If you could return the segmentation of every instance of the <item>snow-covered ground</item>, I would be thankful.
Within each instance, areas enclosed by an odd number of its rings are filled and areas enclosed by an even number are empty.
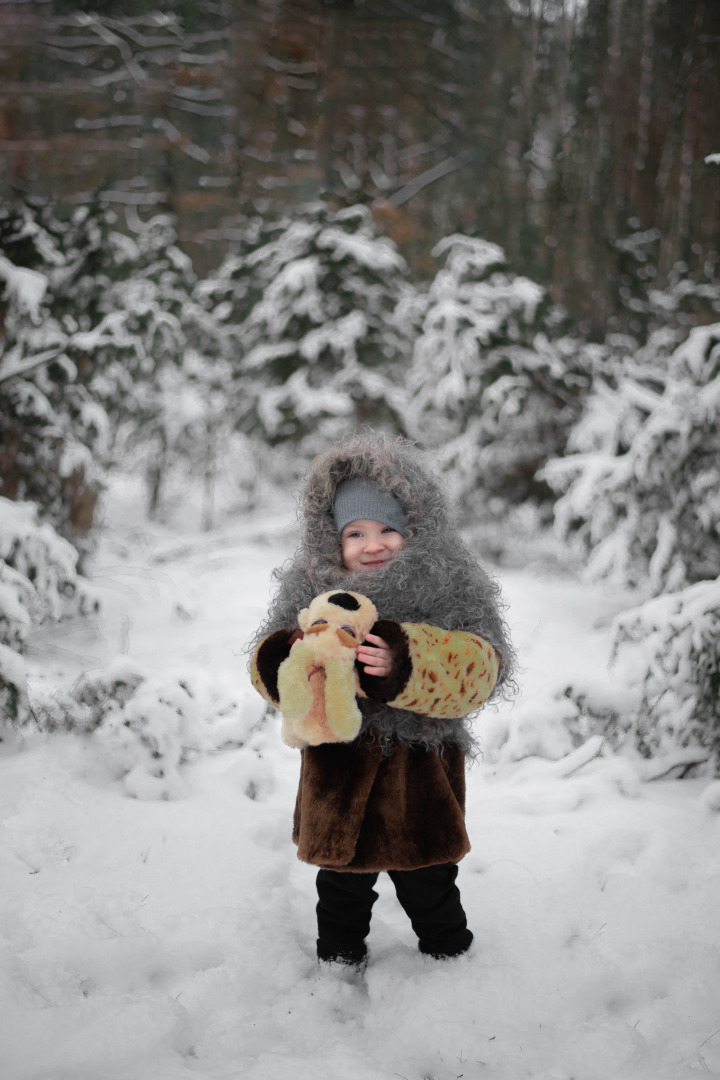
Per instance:
[[[609,591],[525,571],[502,572],[511,623],[524,668],[519,701],[483,717],[487,756],[469,771],[468,820],[473,849],[461,866],[461,888],[476,940],[470,954],[448,963],[419,956],[412,933],[383,876],[370,939],[372,956],[364,982],[353,984],[317,970],[314,958],[314,869],[298,862],[289,835],[298,763],[248,685],[242,646],[267,606],[271,569],[290,553],[291,507],[227,523],[210,536],[142,527],[120,493],[94,571],[104,607],[98,619],[34,637],[30,671],[36,688],[68,687],[81,672],[103,667],[121,653],[159,677],[179,670],[225,703],[226,738],[245,744],[201,755],[181,769],[182,787],[172,799],[133,798],[108,762],[108,748],[94,735],[59,734],[32,737],[0,758],[0,1074],[3,1080],[393,1080],[680,1080],[702,1074],[720,1075],[720,784],[709,779],[644,781],[643,762],[589,744],[573,752],[564,730],[558,693],[577,675],[600,683],[606,676],[610,618],[623,600]]]

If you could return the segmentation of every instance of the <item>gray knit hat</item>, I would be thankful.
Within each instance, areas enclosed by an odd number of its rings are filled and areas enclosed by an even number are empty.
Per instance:
[[[393,528],[404,536],[407,532],[406,519],[399,501],[392,495],[383,491],[369,479],[356,478],[343,481],[337,488],[333,506],[333,514],[338,531],[341,532],[346,525],[353,521],[362,519],[376,521]]]

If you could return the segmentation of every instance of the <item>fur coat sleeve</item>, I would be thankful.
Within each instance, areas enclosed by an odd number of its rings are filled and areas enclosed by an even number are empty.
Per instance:
[[[371,699],[438,719],[459,718],[477,710],[492,692],[498,675],[499,661],[493,646],[477,635],[460,631],[449,631],[424,623],[398,623],[391,620],[378,620],[371,632],[384,639],[390,647],[393,659],[393,671],[385,678],[367,675],[359,664],[358,671],[361,689]],[[289,654],[292,644],[301,635],[300,631],[280,630],[268,635],[256,648],[250,664],[251,681],[256,690],[271,704],[278,706],[278,667]]]
[[[303,636],[302,631],[281,629],[270,634],[261,641],[252,655],[250,663],[250,676],[252,685],[268,703],[276,707],[279,705],[278,672],[280,665],[288,656],[294,641]]]

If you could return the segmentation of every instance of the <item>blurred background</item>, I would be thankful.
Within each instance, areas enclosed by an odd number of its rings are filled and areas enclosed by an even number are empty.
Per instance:
[[[145,471],[149,513],[159,516],[173,473],[191,474],[205,492],[204,525],[215,522],[222,469],[236,478],[234,507],[256,504],[263,480],[292,479],[326,441],[361,423],[393,428],[431,448],[464,506],[533,505],[549,520],[555,500],[545,464],[599,440],[599,433],[570,436],[600,384],[613,391],[631,369],[651,394],[659,389],[672,352],[692,330],[718,318],[720,5],[701,0],[224,0],[202,4],[130,0],[121,7],[105,0],[0,1],[0,144],[3,349],[1,491],[8,498],[30,498],[82,548],[106,474],[121,461]]]
[[[720,4],[715,0],[388,0],[125,0],[0,0],[0,551],[0,701],[15,720],[30,717],[20,658],[32,630],[83,606],[77,572],[89,568],[119,482],[131,476],[141,490],[147,527],[210,533],[279,505],[315,453],[348,431],[367,425],[400,433],[426,447],[456,501],[465,534],[494,565],[524,567],[545,553],[555,564],[636,591],[639,605],[617,624],[615,648],[641,642],[645,658],[630,677],[639,698],[630,715],[579,688],[572,694],[581,733],[629,731],[643,752],[696,739],[720,755],[720,281],[718,270],[720,199]]]
[[[553,300],[566,304],[584,333],[599,339],[625,320],[639,246],[653,252],[645,271],[664,281],[679,261],[701,275],[712,276],[718,260],[718,166],[704,159],[720,149],[717,114],[720,55],[720,9],[708,0],[339,0],[224,0],[200,4],[135,0],[124,2],[1,3],[0,159],[5,199],[35,194],[58,199],[65,211],[97,198],[120,213],[133,206],[143,218],[161,209],[174,214],[179,244],[201,275],[213,269],[232,245],[238,215],[274,216],[320,198],[335,208],[360,203],[370,208],[377,230],[396,242],[417,281],[430,280],[437,269],[430,251],[438,240],[457,231],[500,243],[514,268],[549,288]]]

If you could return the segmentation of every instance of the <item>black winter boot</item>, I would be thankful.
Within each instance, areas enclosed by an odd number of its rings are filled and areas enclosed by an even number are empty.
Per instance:
[[[442,959],[458,956],[467,951],[473,940],[473,933],[468,929],[467,921],[456,882],[458,867],[454,864],[442,864],[409,871],[389,871],[390,876],[396,888],[398,899],[409,916],[418,939],[418,946],[421,953]]]
[[[368,951],[364,944],[359,945],[335,946],[325,943],[318,939],[317,944],[317,955],[319,963],[337,963],[363,971],[367,965]]]
[[[445,940],[419,939],[418,947],[420,952],[436,959],[449,959],[457,957],[468,951],[473,941],[473,934],[468,928],[451,938]]]

